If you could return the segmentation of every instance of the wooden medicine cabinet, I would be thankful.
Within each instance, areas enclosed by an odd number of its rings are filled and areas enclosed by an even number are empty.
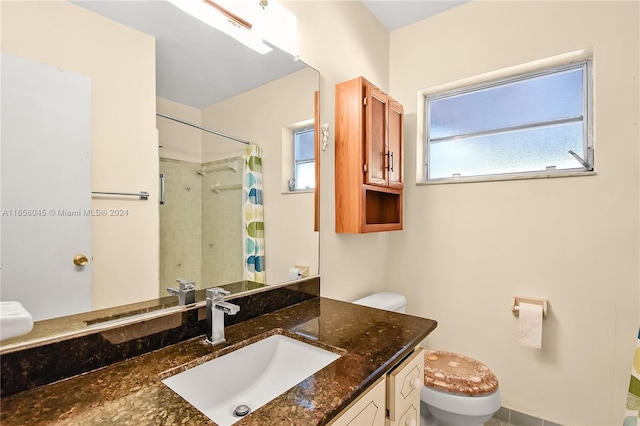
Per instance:
[[[362,77],[336,84],[335,127],[336,233],[361,233],[398,230],[402,230],[403,152],[403,106]]]

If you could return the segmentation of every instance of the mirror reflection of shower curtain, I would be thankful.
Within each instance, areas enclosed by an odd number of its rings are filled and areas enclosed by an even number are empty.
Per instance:
[[[244,232],[243,241],[244,263],[244,279],[261,283],[266,283],[265,260],[264,215],[264,210],[262,196],[262,147],[251,143],[247,148],[244,157],[243,180],[243,224]]]
[[[632,370],[630,382],[628,390],[627,402],[623,426],[637,425],[640,418],[640,331],[639,329],[637,337],[635,350],[633,355]]]

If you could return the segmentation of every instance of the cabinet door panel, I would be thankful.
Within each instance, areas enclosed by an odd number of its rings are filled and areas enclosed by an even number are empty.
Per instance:
[[[387,97],[381,92],[374,87],[368,85],[366,88],[366,100],[367,104],[365,108],[366,112],[365,145],[365,160],[367,167],[367,172],[365,175],[365,183],[381,185],[386,185],[387,175],[387,151],[386,140],[388,132],[387,125],[388,121],[387,112]]]
[[[406,408],[411,405],[419,408],[420,398],[420,390],[423,385],[424,379],[424,350],[419,347],[405,360],[388,375],[387,403],[388,415],[389,419],[395,421],[405,412]]]
[[[387,426],[419,426],[419,411],[414,404],[411,404],[398,420],[399,421],[393,421],[387,418]]]
[[[389,186],[399,188],[403,187],[403,154],[402,150],[403,146],[403,106],[394,101],[389,101],[389,123],[388,127],[389,139],[389,161],[388,174]]]
[[[381,426],[385,425],[386,412],[385,407],[385,395],[386,389],[384,377],[362,395],[335,419],[329,423],[332,426]]]

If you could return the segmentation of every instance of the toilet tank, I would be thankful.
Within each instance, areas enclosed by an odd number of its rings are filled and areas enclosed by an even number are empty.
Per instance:
[[[353,302],[355,304],[387,310],[401,313],[405,313],[405,310],[407,301],[406,297],[400,294],[391,292],[378,292],[359,299]]]

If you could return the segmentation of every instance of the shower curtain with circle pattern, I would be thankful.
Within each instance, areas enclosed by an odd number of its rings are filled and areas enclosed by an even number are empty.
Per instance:
[[[640,331],[639,329],[636,343],[636,347],[634,352],[632,370],[626,406],[626,411],[623,426],[635,426],[639,424],[640,416]]]
[[[244,279],[260,283],[266,283],[265,260],[264,215],[264,210],[262,196],[262,147],[251,143],[246,149],[244,157],[243,180],[242,188],[243,194],[243,226],[244,232],[243,239]]]

